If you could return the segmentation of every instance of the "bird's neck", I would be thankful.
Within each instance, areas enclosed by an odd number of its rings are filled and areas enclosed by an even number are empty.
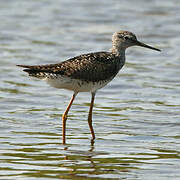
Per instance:
[[[117,56],[125,56],[125,52],[126,48],[122,47],[119,47],[113,46],[111,50],[113,54],[115,54]]]
[[[115,40],[112,40],[112,49],[111,49],[113,54],[116,54],[118,56],[124,56],[125,54],[125,52],[126,48],[127,48],[125,43],[122,43]]]

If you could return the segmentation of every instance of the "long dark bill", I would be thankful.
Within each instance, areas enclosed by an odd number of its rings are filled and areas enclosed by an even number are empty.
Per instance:
[[[136,45],[139,46],[147,48],[158,51],[162,51],[161,50],[153,47],[145,44],[139,41],[136,41]]]

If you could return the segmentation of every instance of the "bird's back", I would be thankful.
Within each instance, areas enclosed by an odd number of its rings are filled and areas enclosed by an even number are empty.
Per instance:
[[[32,76],[43,79],[44,78],[56,76],[61,76],[68,77],[74,79],[79,79],[79,80],[95,82],[111,79],[115,76],[122,67],[124,64],[124,58],[121,59],[121,56],[116,56],[115,54],[108,52],[98,52],[94,53],[90,53],[81,55],[62,62],[57,64],[40,65],[30,66],[22,65],[18,65],[25,68],[24,71],[29,73],[30,76]]]

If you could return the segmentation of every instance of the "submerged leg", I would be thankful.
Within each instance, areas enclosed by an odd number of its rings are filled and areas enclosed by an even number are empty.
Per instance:
[[[94,141],[95,137],[95,136],[92,124],[92,113],[94,102],[95,96],[95,92],[92,92],[92,95],[90,107],[89,111],[88,120],[89,127],[92,135],[92,138]]]
[[[74,93],[70,101],[70,102],[67,107],[63,115],[62,116],[62,127],[63,125],[62,130],[63,144],[67,143],[66,142],[66,125],[67,115],[75,98],[77,94],[78,93]]]

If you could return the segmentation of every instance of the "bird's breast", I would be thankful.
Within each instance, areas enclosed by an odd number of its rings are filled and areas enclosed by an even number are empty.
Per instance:
[[[86,80],[74,79],[66,76],[56,75],[57,76],[51,75],[54,77],[47,77],[44,79],[47,83],[53,87],[63,89],[67,89],[76,92],[94,92],[99,89],[103,87],[110,82],[113,78],[113,77],[108,79],[95,82]]]

